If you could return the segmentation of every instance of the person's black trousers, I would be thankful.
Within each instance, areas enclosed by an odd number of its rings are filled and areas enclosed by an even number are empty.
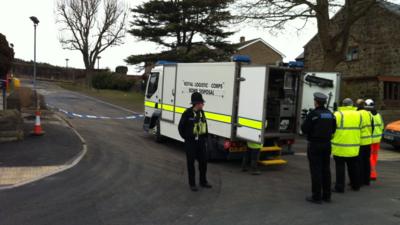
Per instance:
[[[196,185],[195,176],[195,160],[199,161],[198,162],[198,166],[200,174],[200,184],[208,184],[206,176],[207,168],[206,146],[204,140],[194,141],[196,140],[188,140],[186,141],[185,142],[185,148],[187,159],[187,167],[188,171],[189,183],[190,186],[194,186]]]
[[[260,155],[260,149],[256,149],[250,148],[248,147],[246,152],[244,154],[242,161],[242,169],[247,169],[247,168],[250,164],[250,168],[253,170],[257,170],[257,167]]]
[[[359,171],[358,165],[359,165],[358,161],[358,157],[344,157],[334,156],[336,171],[336,179],[335,190],[340,192],[344,192],[345,190],[345,168],[347,164],[348,174],[350,179],[350,183],[353,190],[359,190],[360,188]]]
[[[312,189],[312,198],[315,200],[330,200],[331,196],[331,177],[330,166],[331,142],[321,142],[323,143],[315,142],[309,142],[307,154],[308,156],[311,175]]]
[[[371,167],[370,161],[371,149],[371,145],[366,145],[364,146],[360,146],[359,162],[360,172],[360,181],[361,185],[370,185]]]

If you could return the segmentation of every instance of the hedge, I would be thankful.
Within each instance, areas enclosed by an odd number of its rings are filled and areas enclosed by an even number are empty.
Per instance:
[[[97,89],[112,89],[117,90],[128,91],[134,86],[135,82],[131,80],[128,80],[125,76],[111,73],[109,72],[104,72],[94,76],[92,79],[92,86]]]

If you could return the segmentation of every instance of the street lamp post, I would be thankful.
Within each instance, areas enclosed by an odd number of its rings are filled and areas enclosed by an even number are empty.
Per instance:
[[[34,60],[33,77],[33,89],[36,96],[36,29],[39,23],[39,21],[37,17],[33,16],[30,17],[31,20],[34,24]],[[37,106],[38,108],[38,105]]]
[[[66,60],[66,69],[68,69],[68,64],[69,58],[64,59]]]
[[[98,56],[97,59],[98,67],[98,71],[100,67],[99,67],[101,56]]]
[[[36,136],[40,136],[44,134],[43,130],[42,129],[40,119],[40,105],[37,92],[36,85],[36,39],[36,30],[39,23],[38,17],[32,16],[30,18],[34,25],[34,61],[33,80],[33,88],[35,99],[36,108],[35,117],[35,125],[32,134]]]

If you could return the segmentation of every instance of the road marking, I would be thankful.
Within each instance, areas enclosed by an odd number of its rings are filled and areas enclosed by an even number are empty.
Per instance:
[[[37,177],[42,177],[47,174],[51,174],[58,170],[62,169],[64,167],[62,166],[39,166],[37,167],[0,167],[0,186],[13,185],[23,183],[30,180],[34,179]]]
[[[119,117],[98,116],[92,115],[81,114],[73,112],[70,112],[64,109],[58,108],[54,106],[47,104],[48,108],[49,108],[55,111],[61,112],[68,116],[69,117],[75,117],[83,119],[95,119],[114,120],[132,120],[141,119],[145,116],[141,114],[136,114],[127,116]]]

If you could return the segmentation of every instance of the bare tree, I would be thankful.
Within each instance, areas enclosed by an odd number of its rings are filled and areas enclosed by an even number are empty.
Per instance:
[[[74,50],[79,50],[82,54],[86,70],[93,70],[98,56],[109,47],[119,45],[123,43],[122,40],[126,33],[125,26],[127,15],[127,8],[123,3],[118,0],[58,0],[56,7],[56,22],[60,25],[61,36],[60,41],[65,49]]]
[[[239,18],[246,20],[260,22],[263,27],[277,29],[283,29],[286,23],[295,20],[303,20],[305,25],[311,19],[317,20],[318,34],[324,58],[323,70],[333,70],[344,58],[349,44],[351,26],[360,18],[365,15],[370,8],[378,0],[249,0],[244,3],[239,3],[240,13]],[[332,12],[336,12],[339,8],[339,11],[334,24],[331,16]]]

